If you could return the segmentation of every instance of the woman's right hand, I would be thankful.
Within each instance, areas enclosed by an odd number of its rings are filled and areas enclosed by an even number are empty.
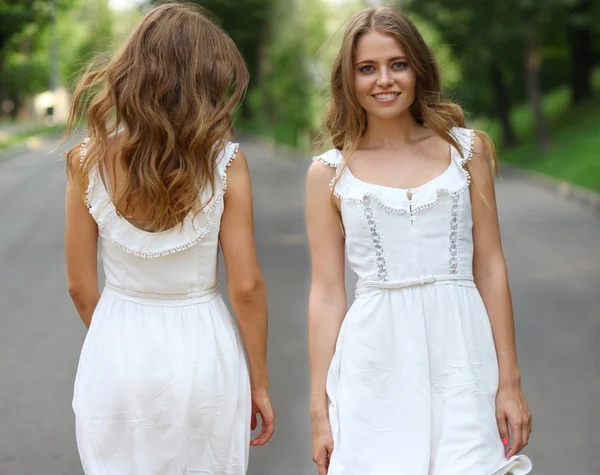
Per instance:
[[[260,433],[256,437],[252,438],[250,444],[253,446],[261,446],[266,444],[272,436],[274,431],[274,423],[275,415],[272,406],[270,397],[267,391],[252,391],[252,406],[251,429],[254,430],[258,424],[257,415],[260,414],[262,425]]]
[[[318,422],[313,422],[312,427],[313,458],[318,470],[318,475],[326,475],[328,471],[330,459],[333,451],[333,439],[330,424],[328,419],[325,419]]]

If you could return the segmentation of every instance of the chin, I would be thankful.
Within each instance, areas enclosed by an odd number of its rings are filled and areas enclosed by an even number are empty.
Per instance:
[[[382,108],[377,108],[375,109],[368,110],[368,113],[378,118],[383,119],[393,119],[398,117],[402,115],[409,110],[406,108],[390,108],[386,109]]]

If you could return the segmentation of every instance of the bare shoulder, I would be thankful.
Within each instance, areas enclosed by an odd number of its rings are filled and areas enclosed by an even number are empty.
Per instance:
[[[475,130],[474,133],[475,135],[471,157],[469,164],[469,171],[474,179],[486,182],[492,180],[492,165],[491,160],[493,143],[485,133]]]
[[[67,159],[70,165],[74,171],[79,170],[82,162],[83,155],[85,152],[85,142],[81,141],[79,144],[74,146],[67,154]]]
[[[68,179],[68,189],[76,189],[80,190],[81,186],[80,179],[80,175],[85,149],[85,140],[77,144],[66,153],[66,168]],[[87,179],[83,179],[83,186],[87,186]]]
[[[228,168],[248,168],[248,159],[245,154],[243,150],[239,148],[236,153],[234,158],[229,164]]]
[[[473,146],[473,159],[478,158],[478,159],[485,158],[489,158],[490,152],[490,147],[493,147],[494,145],[488,135],[483,132],[478,130],[474,130],[473,133],[475,134]]]
[[[234,158],[228,163],[227,170],[229,176],[232,173],[237,174],[244,173],[248,173],[248,165],[247,158],[244,152],[240,149],[238,149],[236,154]]]
[[[310,186],[319,186],[326,183],[327,187],[331,181],[335,176],[336,168],[332,167],[325,163],[320,160],[314,160],[312,164],[309,167],[307,174],[307,184]]]

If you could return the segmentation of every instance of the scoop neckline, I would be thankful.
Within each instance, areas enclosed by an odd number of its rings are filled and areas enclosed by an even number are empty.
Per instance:
[[[446,169],[438,175],[424,183],[416,187],[410,188],[403,188],[384,185],[365,181],[360,179],[355,176],[347,165],[343,168],[345,168],[344,172],[348,173],[352,179],[362,184],[372,187],[384,189],[413,194],[426,187],[440,180],[449,173],[455,164],[454,153],[454,147],[450,144],[450,162]],[[342,152],[338,150],[338,151],[343,162],[343,156]]]

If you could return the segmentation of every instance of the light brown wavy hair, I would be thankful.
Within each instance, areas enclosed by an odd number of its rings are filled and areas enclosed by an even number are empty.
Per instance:
[[[334,61],[330,78],[330,91],[329,106],[324,118],[323,124],[326,140],[330,140],[336,149],[346,152],[343,167],[367,129],[367,115],[358,100],[355,88],[355,65],[357,44],[362,36],[370,32],[377,32],[393,36],[403,47],[416,76],[415,100],[410,108],[410,112],[416,122],[430,129],[437,135],[457,149],[463,155],[462,149],[451,133],[452,127],[465,127],[464,113],[459,105],[445,100],[441,91],[441,79],[439,69],[433,54],[415,25],[404,12],[388,7],[381,7],[374,9],[366,9],[357,13],[350,18],[344,33],[342,46]],[[495,150],[492,141],[484,132],[476,131],[486,145],[493,171],[496,163]]]
[[[212,21],[206,10],[194,4],[168,3],[150,11],[106,65],[98,67],[98,60],[92,63],[77,84],[65,136],[69,134],[77,117],[85,113],[90,141],[87,154],[79,167],[80,143],[68,152],[66,164],[69,182],[78,184],[85,195],[89,174],[104,160],[109,135],[122,129],[123,137],[116,151],[126,171],[126,185],[115,205],[120,215],[130,220],[134,209],[144,213],[143,229],[159,233],[182,222],[189,213],[198,214],[209,201],[201,204],[200,195],[208,185],[214,198],[216,158],[233,135],[233,112],[245,95],[248,81],[248,72],[242,56],[229,36]]]

